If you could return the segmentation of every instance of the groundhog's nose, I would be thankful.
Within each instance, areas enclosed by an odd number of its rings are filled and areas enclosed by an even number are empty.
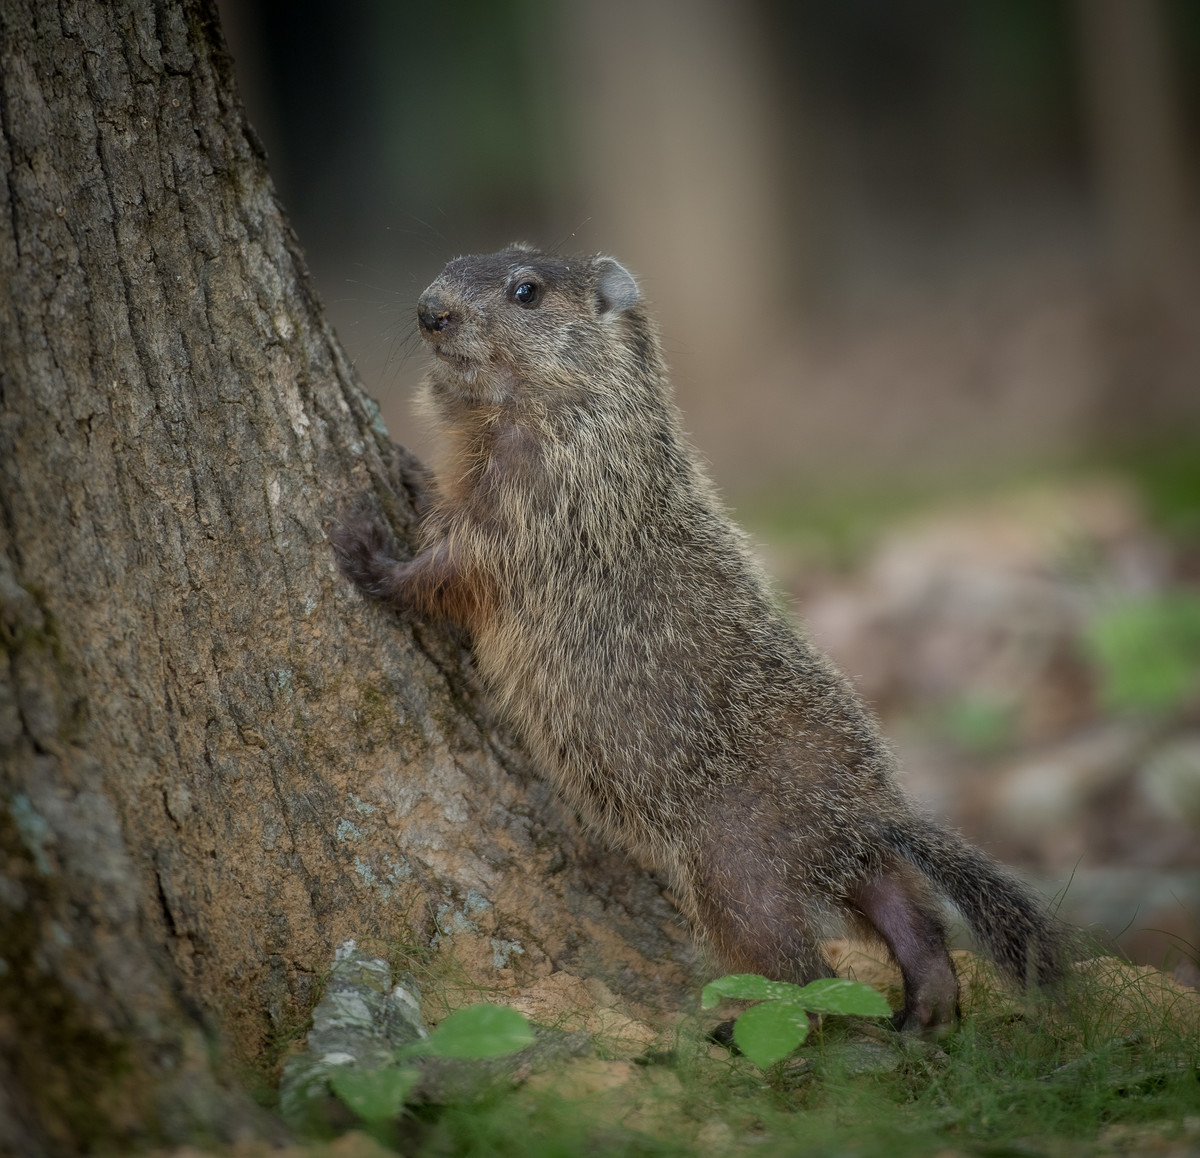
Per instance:
[[[442,333],[454,326],[457,320],[454,311],[436,294],[426,291],[419,300],[417,308],[418,321],[421,329],[426,336]]]

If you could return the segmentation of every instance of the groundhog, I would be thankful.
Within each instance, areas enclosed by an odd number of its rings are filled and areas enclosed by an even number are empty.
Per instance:
[[[906,997],[895,1023],[905,1030],[932,1031],[957,1017],[958,985],[934,888],[951,900],[998,965],[1015,981],[1041,983],[1059,976],[1061,952],[1057,925],[1031,892],[981,851],[921,814],[900,788],[894,759],[860,696],[784,612],[682,431],[660,345],[634,277],[610,256],[561,257],[518,244],[496,254],[453,259],[420,298],[416,319],[434,358],[420,400],[445,439],[414,559],[391,558],[387,528],[365,517],[349,518],[331,533],[344,573],[369,595],[407,611],[450,618],[469,628],[479,672],[540,766],[582,816],[610,839],[666,872],[680,907],[728,970],[801,983],[831,973],[818,944],[838,917],[882,938],[902,972]]]

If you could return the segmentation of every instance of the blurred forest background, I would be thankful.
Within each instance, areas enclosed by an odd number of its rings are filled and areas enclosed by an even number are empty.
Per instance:
[[[660,323],[686,425],[813,631],[883,715],[918,795],[1063,899],[1070,919],[1104,926],[1131,955],[1200,983],[1200,232],[1200,5],[1191,0],[568,0],[470,0],[433,9],[399,0],[220,0],[244,100],[333,322],[396,439],[422,452],[427,444],[407,405],[424,363],[415,341],[414,301],[450,257],[522,239],[565,251],[611,252],[636,273]]]

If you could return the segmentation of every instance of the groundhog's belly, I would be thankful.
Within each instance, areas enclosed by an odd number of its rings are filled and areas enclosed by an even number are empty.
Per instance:
[[[742,742],[751,731],[745,708],[738,714],[743,735],[736,733],[710,675],[696,661],[653,646],[644,631],[635,641],[617,620],[610,624],[578,617],[566,623],[546,614],[522,615],[500,610],[474,639],[478,670],[546,773],[555,778],[566,795],[604,829],[619,829],[626,843],[643,841],[638,835],[678,826],[680,806],[705,794],[744,760]]]

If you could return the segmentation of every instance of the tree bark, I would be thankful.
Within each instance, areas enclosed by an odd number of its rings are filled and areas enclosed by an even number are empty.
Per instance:
[[[238,100],[211,0],[6,1],[0,9],[0,877],[0,1148],[31,1155],[155,1139],[268,1133],[275,1128],[241,1091],[247,1066],[271,1076],[274,1042],[304,1019],[340,941],[437,946],[495,985],[565,969],[601,976],[618,991],[664,1001],[690,976],[691,946],[655,879],[589,842],[486,711],[463,638],[367,604],[337,573],[324,528],[358,494],[387,513],[401,540],[412,534],[421,470],[408,453],[391,444],[328,326]]]

